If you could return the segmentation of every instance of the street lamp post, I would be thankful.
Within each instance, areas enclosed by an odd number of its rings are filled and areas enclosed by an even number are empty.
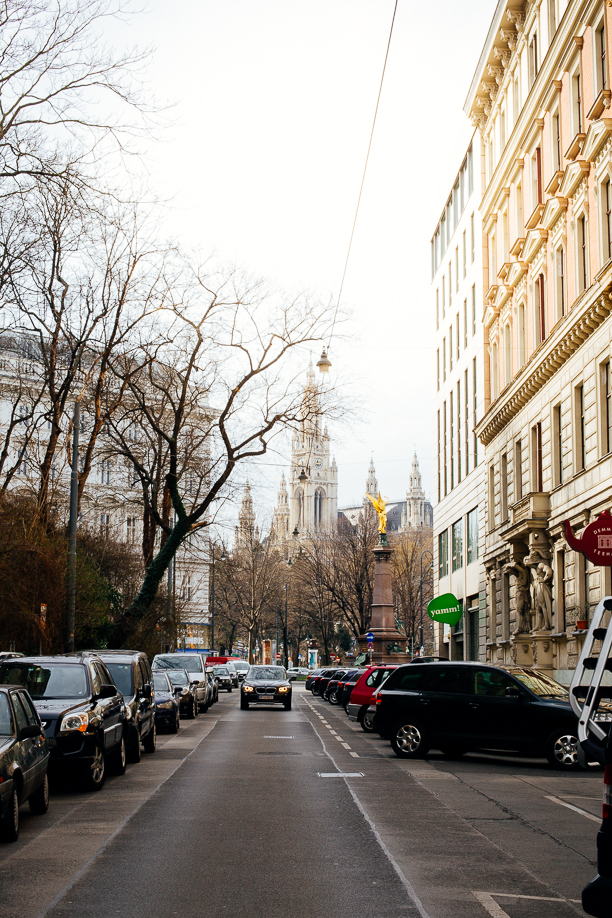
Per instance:
[[[284,628],[283,629],[284,654],[285,660],[285,668],[288,668],[288,629],[287,608],[288,610],[287,601],[287,585],[286,581],[284,585],[285,601]]]
[[[429,555],[431,558],[431,566],[433,566],[433,554],[430,550],[425,550],[421,553],[420,562],[420,634],[419,655],[424,656],[424,637],[423,614],[423,566],[422,564],[424,555]]]

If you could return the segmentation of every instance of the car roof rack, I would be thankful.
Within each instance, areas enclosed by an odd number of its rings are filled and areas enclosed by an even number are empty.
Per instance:
[[[605,764],[605,746],[609,733],[594,719],[601,699],[612,699],[612,684],[602,685],[605,675],[612,672],[612,595],[601,599],[594,612],[570,686],[570,704],[578,719],[578,736],[581,750],[587,761],[597,761],[601,764]],[[600,649],[596,649],[595,643],[601,643]]]

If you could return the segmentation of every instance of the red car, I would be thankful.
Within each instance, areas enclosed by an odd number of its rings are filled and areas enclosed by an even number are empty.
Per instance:
[[[372,696],[389,674],[396,669],[398,665],[390,665],[382,664],[372,666],[365,670],[353,689],[347,709],[349,718],[358,721],[365,732],[373,732],[372,720],[373,715],[368,713],[368,709],[372,702]]]

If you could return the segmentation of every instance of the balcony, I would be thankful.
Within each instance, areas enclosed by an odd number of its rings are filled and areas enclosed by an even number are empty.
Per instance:
[[[548,492],[532,492],[510,507],[510,524],[513,525],[528,519],[543,519],[548,520],[550,511],[550,501]]]

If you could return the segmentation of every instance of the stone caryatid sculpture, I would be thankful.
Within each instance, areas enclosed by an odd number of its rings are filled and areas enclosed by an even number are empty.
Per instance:
[[[548,563],[548,559],[545,553],[537,549],[533,549],[524,559],[525,567],[530,570],[532,579],[531,588],[531,604],[535,618],[534,631],[552,630],[552,590],[553,570]]]
[[[505,574],[514,574],[516,583],[515,588],[516,610],[517,620],[514,634],[523,634],[531,631],[530,592],[530,571],[517,561],[511,561],[505,565],[503,569]]]

